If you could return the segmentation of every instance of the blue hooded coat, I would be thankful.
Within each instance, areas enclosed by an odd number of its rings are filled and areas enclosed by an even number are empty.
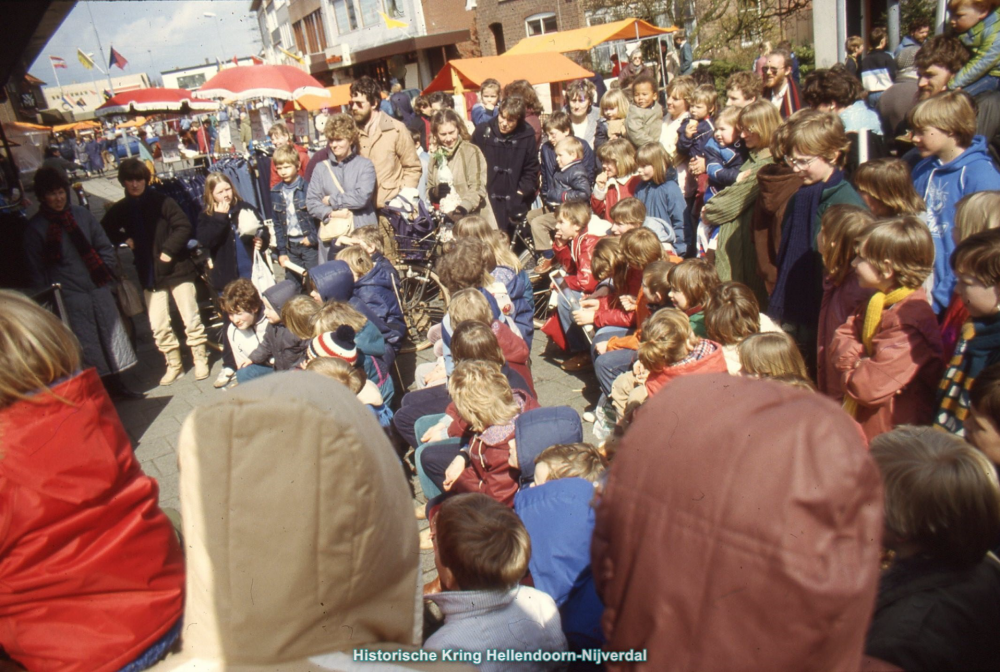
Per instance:
[[[684,256],[687,249],[687,242],[684,238],[684,223],[687,217],[684,195],[677,182],[676,170],[670,168],[663,183],[658,185],[651,181],[641,181],[636,188],[634,196],[644,203],[648,216],[669,222],[674,232],[676,239],[674,249],[679,256]]]
[[[396,292],[392,275],[387,268],[388,264],[375,264],[371,270],[355,282],[353,295],[359,298],[396,334],[397,342],[401,342],[405,336],[406,328],[404,317]]]
[[[939,314],[949,305],[956,281],[950,263],[950,258],[955,246],[952,231],[954,224],[956,203],[966,195],[981,191],[1000,190],[1000,176],[988,153],[986,139],[978,134],[967,149],[956,158],[944,165],[937,156],[932,155],[921,160],[913,170],[912,176],[917,193],[923,197],[927,208],[927,223],[935,244],[934,285],[932,290],[933,308]]]

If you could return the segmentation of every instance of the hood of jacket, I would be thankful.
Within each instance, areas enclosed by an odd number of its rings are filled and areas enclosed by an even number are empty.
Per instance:
[[[179,437],[180,488],[188,566],[182,652],[166,660],[205,659],[224,669],[244,665],[284,669],[311,657],[388,641],[409,646],[420,644],[422,625],[420,556],[409,491],[395,455],[373,414],[342,384],[308,372],[279,372],[252,382],[192,411],[184,423]]]
[[[387,289],[391,292],[395,292],[394,287],[394,280],[390,271],[391,266],[388,264],[375,264],[371,270],[354,282],[354,287],[369,286]]]
[[[883,513],[880,476],[852,419],[832,400],[775,382],[715,374],[679,378],[647,403],[623,439],[597,510],[592,555],[595,582],[606,607],[602,622],[609,650],[648,649],[648,670],[858,670],[877,589]],[[725,422],[719,422],[718,408],[726,408]]]
[[[921,159],[913,169],[913,178],[915,182],[923,176],[932,173],[936,176],[941,176],[958,173],[971,168],[977,163],[984,162],[992,166],[992,160],[988,153],[986,140],[982,135],[976,135],[967,149],[961,154],[950,162],[942,164],[941,159],[933,155]]]
[[[550,595],[560,607],[566,602],[574,588],[590,576],[590,548],[595,516],[591,503],[594,497],[594,485],[583,478],[566,478],[547,482],[539,486],[522,488],[514,497],[514,509],[526,527],[531,541],[531,555],[529,567],[534,587]]]
[[[567,406],[539,408],[522,413],[515,420],[515,430],[516,448],[522,484],[533,481],[535,468],[534,460],[546,449],[557,444],[583,442],[583,433],[581,419],[575,410]]]
[[[802,179],[789,167],[782,163],[771,163],[762,167],[757,173],[758,190],[759,189],[757,202],[766,212],[775,213],[802,185]]]
[[[499,126],[499,114],[487,122],[492,135],[501,141],[518,141],[525,140],[529,135],[534,139],[535,132],[531,125],[524,120],[520,121],[512,132],[508,134],[501,133]]]
[[[263,292],[263,297],[267,299],[272,308],[280,315],[284,304],[299,293],[299,286],[294,280],[282,280]]]
[[[341,260],[332,260],[312,268],[309,272],[309,276],[312,280],[323,301],[335,300],[340,301],[348,301],[353,294],[354,286],[354,280],[353,275],[347,263]]]

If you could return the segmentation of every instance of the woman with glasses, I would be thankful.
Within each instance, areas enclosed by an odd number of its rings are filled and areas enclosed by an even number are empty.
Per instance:
[[[644,65],[641,48],[637,47],[629,54],[629,59],[627,63],[623,65],[618,75],[619,82],[623,90],[628,90],[633,80],[640,75],[645,74],[655,79],[655,74],[652,68]]]
[[[702,219],[707,224],[718,227],[719,231],[715,256],[715,264],[722,282],[737,281],[750,287],[762,309],[767,307],[768,296],[763,280],[758,272],[751,220],[759,193],[756,173],[773,162],[770,148],[773,136],[782,122],[777,110],[770,102],[758,100],[742,109],[737,119],[740,135],[751,154],[743,165],[737,182],[712,197],[702,210]]]

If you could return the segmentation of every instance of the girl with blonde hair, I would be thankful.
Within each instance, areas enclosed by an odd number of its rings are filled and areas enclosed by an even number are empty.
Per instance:
[[[255,253],[267,249],[269,242],[269,233],[256,209],[242,198],[230,178],[221,172],[209,173],[206,179],[204,191],[204,208],[200,214],[197,229],[197,241],[207,249],[210,255],[211,278],[213,286],[219,290],[235,279],[251,277]]]

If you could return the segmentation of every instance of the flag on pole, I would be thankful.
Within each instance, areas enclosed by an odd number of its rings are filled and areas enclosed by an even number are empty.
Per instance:
[[[65,62],[63,58],[56,56],[49,56],[53,68],[58,68],[69,69]]]
[[[234,66],[239,66],[238,60],[237,56],[234,55],[233,59],[232,59]]]
[[[287,50],[282,47],[278,46],[278,49],[287,56],[295,60],[300,64],[304,65],[305,63],[304,58],[291,52]]]
[[[78,48],[77,53],[78,59],[85,68],[89,70],[94,68],[95,64],[94,60],[88,55]]]
[[[79,107],[84,108],[86,107],[86,103],[84,99],[83,98],[79,98],[75,104]]]
[[[263,60],[255,56],[251,56],[251,60],[253,65],[261,65],[265,62]]]
[[[112,46],[110,50],[109,71],[112,66],[116,66],[123,70],[128,63],[128,61],[118,52]]]
[[[408,24],[404,22],[391,18],[384,13],[378,12],[381,17],[382,17],[386,24],[387,28],[391,29],[396,28],[407,28]]]

